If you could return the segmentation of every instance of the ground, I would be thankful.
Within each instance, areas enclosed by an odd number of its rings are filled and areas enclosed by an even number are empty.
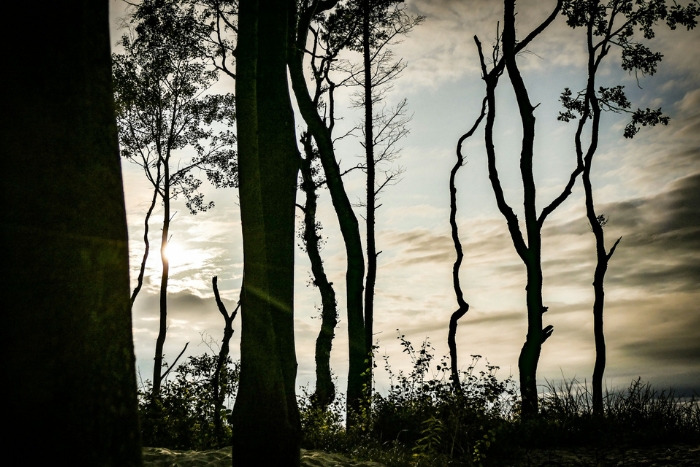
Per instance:
[[[608,449],[604,451],[591,448],[556,449],[550,450],[535,450],[523,453],[521,458],[516,461],[503,464],[504,466],[553,467],[608,467],[637,466],[650,467],[673,466],[700,467],[700,443],[696,445],[669,445],[644,448],[630,448]],[[143,450],[145,467],[229,467],[231,463],[231,448],[227,447],[219,450],[201,451],[177,451],[160,448],[147,448]],[[302,450],[302,467],[383,467],[381,463],[363,461],[353,461],[342,455]]]

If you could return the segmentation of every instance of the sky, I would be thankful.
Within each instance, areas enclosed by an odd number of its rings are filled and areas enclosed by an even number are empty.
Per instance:
[[[607,249],[622,236],[606,275],[605,332],[608,352],[605,383],[608,388],[626,388],[637,376],[661,389],[674,387],[677,393],[700,392],[700,46],[700,29],[670,31],[662,24],[648,46],[665,55],[656,74],[638,79],[621,69],[619,51],[613,49],[599,75],[599,85],[623,85],[634,108],[661,107],[671,119],[669,126],[642,129],[633,140],[622,138],[626,117],[610,113],[603,116],[600,143],[591,175],[597,211],[610,219],[605,229]],[[387,96],[388,106],[406,98],[412,118],[398,163],[404,170],[401,181],[382,192],[376,227],[379,254],[374,327],[379,356],[387,355],[394,371],[410,369],[411,359],[401,351],[397,329],[417,347],[427,338],[439,357],[447,354],[447,325],[457,305],[450,277],[455,256],[449,228],[449,173],[455,162],[455,145],[476,119],[484,93],[474,38],[477,34],[487,51],[495,39],[498,21],[502,21],[502,3],[485,0],[406,0],[407,11],[427,18],[392,50],[408,65]],[[457,175],[458,224],[465,255],[460,277],[470,311],[460,320],[457,335],[460,367],[465,370],[474,354],[499,367],[498,376],[517,378],[517,359],[526,335],[525,269],[514,248],[488,179],[482,130],[464,144],[467,163]],[[213,298],[211,279],[215,274],[228,311],[235,309],[242,277],[241,228],[236,189],[215,189],[204,184],[205,197],[217,206],[193,217],[179,200],[171,227],[168,331],[165,346],[166,361],[171,363],[189,341],[185,356],[211,352],[222,338],[224,323]],[[539,386],[563,379],[590,380],[595,356],[592,318],[595,241],[586,218],[580,177],[571,196],[544,222],[543,234],[544,324],[555,326],[553,336],[544,344],[538,370]],[[573,137],[576,124],[557,121],[560,94],[565,88],[582,89],[585,82],[585,36],[559,16],[517,59],[536,112],[535,169],[538,211],[560,193],[575,165]],[[144,286],[133,308],[134,343],[140,379],[151,379],[158,318],[160,271],[159,247],[162,210],[155,209],[150,226],[151,249]],[[522,188],[518,166],[521,130],[513,93],[506,75],[497,88],[497,119],[494,132],[498,167],[507,200],[522,220]],[[295,262],[295,332],[299,386],[314,386],[314,343],[320,327],[320,294],[310,283],[310,262],[299,247]],[[345,252],[327,190],[319,198],[319,215],[326,243],[322,253],[327,272],[336,289],[340,319],[331,356],[331,368],[343,391],[347,372],[347,324],[344,295]],[[141,168],[122,160],[129,232],[132,286],[136,280],[143,250],[143,220],[152,196]],[[517,34],[521,38],[550,13],[555,1],[528,0],[517,2]],[[352,89],[338,96],[339,128],[348,128],[360,122],[361,114],[351,106]],[[348,138],[336,149],[343,168],[358,164],[362,153],[359,138]],[[364,197],[364,174],[356,170],[344,180],[352,202]],[[113,49],[119,38],[118,19],[125,11],[121,0],[110,1]],[[236,317],[231,348],[234,359],[239,356],[240,321]],[[386,390],[389,379],[380,366],[376,374],[377,390]],[[234,83],[224,76],[215,90],[232,93]],[[297,115],[297,134],[305,128]]]

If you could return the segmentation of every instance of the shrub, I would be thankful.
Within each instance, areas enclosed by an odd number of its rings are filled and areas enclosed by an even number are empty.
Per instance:
[[[217,360],[215,355],[190,356],[187,361],[173,369],[174,376],[173,380],[164,379],[161,389],[160,398],[154,400],[152,396],[152,383],[148,381],[138,390],[142,437],[142,445],[184,450],[196,449],[201,450],[231,445],[230,417],[232,405],[238,388],[239,362],[235,363],[228,357],[220,378],[220,393],[225,398],[221,409],[222,433],[215,433],[214,424],[214,415],[215,405],[212,382]]]

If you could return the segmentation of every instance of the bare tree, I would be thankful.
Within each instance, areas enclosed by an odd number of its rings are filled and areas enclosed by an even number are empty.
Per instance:
[[[218,442],[222,442],[222,427],[221,412],[225,396],[225,391],[220,391],[221,387],[222,373],[227,361],[230,349],[230,340],[234,333],[233,326],[233,321],[237,314],[241,304],[240,297],[237,305],[233,312],[229,315],[219,293],[218,286],[218,276],[212,277],[212,285],[218,310],[222,315],[225,321],[224,333],[217,358],[216,366],[212,380],[212,387],[214,399],[214,430],[215,436]]]
[[[456,258],[453,267],[453,285],[458,306],[457,310],[452,313],[449,324],[448,335],[448,344],[450,355],[452,384],[456,391],[461,391],[461,387],[458,368],[458,358],[456,342],[456,334],[458,322],[469,310],[469,304],[465,301],[460,282],[459,273],[464,256],[456,219],[457,209],[456,195],[457,191],[455,181],[458,170],[465,164],[464,156],[462,152],[462,145],[476,130],[486,114],[486,98],[484,98],[479,116],[469,131],[459,138],[456,147],[457,160],[450,173],[449,189],[450,193],[450,216],[451,234],[456,254]]]
[[[482,74],[486,87],[487,110],[485,129],[485,144],[487,155],[489,177],[496,199],[499,210],[504,217],[516,251],[526,267],[527,273],[526,299],[528,320],[527,336],[518,361],[523,416],[534,416],[538,411],[536,372],[542,345],[552,335],[553,327],[549,325],[543,328],[542,316],[547,310],[542,301],[541,230],[546,217],[558,207],[569,195],[577,177],[584,168],[580,158],[562,192],[537,215],[536,206],[536,194],[533,170],[535,127],[534,107],[530,102],[527,90],[517,65],[516,56],[555,19],[562,6],[562,0],[558,1],[554,10],[544,21],[521,41],[516,41],[515,28],[515,0],[505,0],[503,35],[494,48],[492,58],[493,65],[489,72],[480,41],[475,37],[480,59]],[[525,219],[527,239],[526,243],[516,215],[506,200],[496,166],[496,156],[493,131],[496,116],[495,91],[499,79],[506,68],[516,96],[523,132],[520,161],[521,176],[523,183]]]
[[[597,0],[591,1],[569,0],[564,2],[563,12],[571,28],[582,27],[586,30],[586,45],[588,54],[586,88],[574,95],[568,87],[560,97],[566,111],[560,113],[559,120],[566,121],[579,118],[574,140],[578,158],[583,160],[584,166],[582,176],[585,194],[586,215],[595,238],[597,259],[593,282],[594,292],[593,314],[594,318],[594,335],[596,355],[592,380],[593,396],[593,410],[596,415],[603,415],[604,409],[602,384],[606,361],[606,348],[603,324],[604,300],[604,280],[608,265],[621,239],[617,239],[608,252],[605,246],[604,227],[608,220],[603,214],[598,215],[595,209],[591,175],[593,158],[598,148],[601,117],[603,111],[631,114],[631,121],[624,129],[624,137],[632,139],[642,126],[653,126],[659,124],[667,125],[670,119],[662,114],[661,109],[638,109],[632,112],[622,85],[596,88],[596,78],[600,65],[614,45],[622,49],[622,68],[629,72],[653,75],[662,56],[634,39],[635,27],[639,29],[645,39],[651,39],[654,35],[654,27],[659,20],[665,20],[670,28],[674,30],[679,23],[691,30],[695,25],[700,9],[697,2],[681,7],[675,3],[669,10],[663,2],[634,2],[630,0],[614,0],[604,4]],[[590,119],[590,134],[584,154],[582,133]]]
[[[404,169],[400,167],[385,167],[398,158],[400,150],[396,144],[408,134],[407,123],[411,120],[407,113],[407,102],[404,98],[393,109],[381,104],[392,87],[392,83],[406,67],[406,63],[396,58],[390,46],[395,45],[415,27],[423,21],[424,17],[407,15],[403,2],[394,0],[352,0],[339,5],[327,19],[327,35],[332,43],[342,37],[346,42],[345,48],[361,53],[362,57],[361,63],[341,61],[335,67],[348,76],[350,84],[361,88],[356,94],[355,106],[363,110],[363,121],[360,127],[364,137],[361,143],[365,153],[366,195],[360,206],[365,208],[367,268],[364,293],[365,350],[367,360],[368,384],[372,382],[374,299],[377,274],[377,257],[381,252],[376,249],[376,212],[379,207],[379,194],[384,188],[397,182]]]

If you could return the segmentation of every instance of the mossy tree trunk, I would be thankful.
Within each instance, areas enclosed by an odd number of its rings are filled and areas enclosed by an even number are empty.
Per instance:
[[[237,116],[241,218],[243,235],[244,273],[241,312],[241,365],[239,389],[233,411],[233,466],[298,466],[300,462],[300,423],[295,393],[296,361],[294,343],[293,313],[295,225],[295,202],[299,155],[297,151],[293,116],[287,82],[286,62],[289,16],[294,4],[289,0],[253,0],[240,3],[236,75]]]
[[[66,459],[71,465],[132,466],[142,465],[137,412],[136,385],[131,327],[127,229],[112,91],[108,7],[107,1],[66,1],[41,4],[21,3],[14,6],[18,17],[31,18],[31,29],[21,39],[6,27],[6,42],[4,95],[2,99],[3,187],[2,241],[6,247],[2,263],[8,273],[2,282],[5,371],[13,379],[5,388],[5,423],[10,429],[4,440],[12,448],[5,461],[20,465],[29,454],[34,465],[52,465]]]

